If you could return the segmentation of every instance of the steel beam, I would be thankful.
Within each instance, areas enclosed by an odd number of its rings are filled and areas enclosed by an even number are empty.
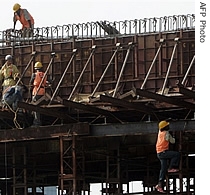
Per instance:
[[[101,115],[108,116],[112,118],[118,122],[120,121],[121,123],[121,121],[114,116],[115,115],[110,112],[106,110],[101,109],[93,106],[87,105],[83,105],[85,104],[75,102],[68,100],[63,100],[63,103],[65,106],[81,110],[93,113],[97,115]]]
[[[145,97],[154,99],[158,101],[165,102],[173,105],[177,105],[183,107],[193,110],[195,110],[195,104],[181,100],[173,97],[169,97],[162,95],[150,92],[145,90],[137,89],[136,88],[136,93],[137,95]]]
[[[182,85],[182,84],[179,83],[177,84],[179,88],[179,92],[182,94],[194,99],[195,99],[195,91],[187,89],[187,88]]]
[[[139,123],[135,123],[115,124],[111,124],[103,125],[105,124],[95,125],[90,125],[90,136],[115,136],[134,135],[139,135],[157,133],[158,131],[158,122],[140,122]],[[171,121],[170,124],[170,130],[173,131],[195,131],[195,120],[181,120],[179,121]]]
[[[100,100],[105,102],[109,102],[114,105],[121,106],[126,108],[130,108],[144,113],[150,114],[154,112],[154,110],[149,107],[146,106],[142,104],[142,105],[137,104],[133,103],[123,100],[112,97],[107,96],[103,95],[100,95]]]
[[[77,120],[73,118],[67,114],[66,114],[62,112],[57,111],[53,111],[49,108],[44,108],[37,106],[39,105],[34,105],[23,102],[18,102],[18,107],[26,109],[26,110],[38,112],[41,114],[54,117],[62,119],[65,119],[69,121],[70,122],[77,122]]]
[[[22,141],[33,140],[52,139],[57,138],[60,136],[71,136],[72,132],[77,135],[88,135],[89,133],[89,124],[87,123],[76,123],[72,124],[60,125],[49,126],[45,126],[34,128],[31,127],[23,129],[17,130],[17,129],[0,131],[0,142],[11,142]]]

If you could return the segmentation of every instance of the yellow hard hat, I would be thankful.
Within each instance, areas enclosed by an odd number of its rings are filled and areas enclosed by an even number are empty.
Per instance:
[[[163,129],[165,127],[169,125],[169,122],[165,121],[161,121],[159,124],[159,129]]]
[[[36,62],[34,66],[35,69],[39,69],[43,67],[42,63],[40,62]]]
[[[14,3],[13,10],[14,12],[18,11],[20,9],[21,5],[17,3],[15,5]]]

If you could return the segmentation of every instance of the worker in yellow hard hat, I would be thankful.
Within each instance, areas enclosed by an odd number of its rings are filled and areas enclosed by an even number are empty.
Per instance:
[[[169,150],[169,143],[175,144],[175,139],[169,132],[169,127],[170,123],[168,121],[164,120],[159,123],[159,130],[156,144],[156,148],[157,156],[160,161],[161,165],[161,168],[159,176],[159,181],[157,185],[155,186],[156,190],[162,193],[165,193],[164,188],[164,182],[167,169],[167,161],[170,160],[169,169],[168,167],[168,172],[177,172],[179,171],[179,167],[180,153],[176,151],[173,151]]]
[[[33,35],[34,25],[34,19],[30,13],[29,13],[27,9],[23,9],[20,4],[16,3],[13,7],[14,15],[13,22],[14,20],[14,29],[15,31],[16,22],[19,21],[22,25],[22,30],[21,28],[22,33],[22,37],[29,37]]]
[[[32,92],[32,103],[34,103],[38,100],[45,95],[45,89],[49,82],[47,80],[47,76],[45,76],[45,72],[43,70],[43,66],[41,62],[37,61],[34,66],[35,71],[36,72],[32,73],[31,78],[28,85],[33,87]],[[36,112],[34,112],[34,116],[33,125],[34,127],[42,125],[41,122],[40,113]]]
[[[32,74],[32,76],[30,81],[30,85],[33,85],[33,89],[32,94],[33,96],[37,95],[35,96],[42,96],[46,93],[45,92],[46,81],[47,83],[46,76],[43,80],[42,84],[41,82],[43,77],[44,77],[44,73],[42,69],[43,67],[42,63],[40,62],[36,62],[34,66],[34,68],[36,72]],[[41,85],[39,88],[40,82],[41,84]]]

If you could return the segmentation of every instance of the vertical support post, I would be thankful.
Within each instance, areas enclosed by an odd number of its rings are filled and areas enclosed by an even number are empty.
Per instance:
[[[26,154],[26,149],[24,146],[23,152],[24,154],[24,158],[23,156],[24,160],[24,195],[25,195],[29,194],[27,192],[27,171],[26,166],[27,168],[26,163],[27,163]]]
[[[36,165],[35,167],[35,162],[33,162],[33,184],[36,184],[36,167],[35,169]],[[32,188],[32,194],[35,195],[36,195],[36,185],[33,185]]]
[[[12,157],[13,171],[13,188],[12,186],[13,190],[13,195],[16,195],[16,188],[15,190],[16,182],[16,178],[15,174],[16,176],[16,171],[15,158],[15,148],[13,148]]]
[[[60,193],[59,191],[59,195],[62,195],[64,194],[64,188],[63,173],[64,175],[63,168],[63,150],[64,152],[63,145],[63,137],[61,136],[59,137],[60,149],[60,177],[59,175],[60,179],[60,188],[61,194]]]
[[[72,151],[73,165],[73,195],[76,195],[77,186],[77,182],[76,175],[77,174],[76,171],[76,135],[73,134],[72,139]]]
[[[120,150],[118,145],[117,152],[117,172],[118,186],[118,193],[121,194],[122,193],[122,189],[121,176],[120,161]]]
[[[95,68],[96,70],[95,63],[95,58],[92,58],[91,61],[91,66],[92,64],[91,69],[93,71],[90,71],[91,75],[90,76],[90,81],[94,83],[95,83],[96,75],[95,76],[96,73]],[[93,46],[95,45],[94,42],[95,44],[95,39],[91,39],[93,40],[91,41]]]
[[[138,53],[139,54],[138,50],[139,50],[138,46],[140,45],[138,43],[137,45],[134,49],[134,78],[138,78],[138,66],[139,68],[138,61],[138,55],[139,57]],[[137,43],[138,41],[138,37],[137,33],[134,37],[134,42]]]
[[[179,144],[180,158],[179,170],[181,170],[179,173],[179,179],[180,183],[179,181],[180,189],[180,193],[184,192],[183,191],[183,170],[182,169],[183,165],[182,146],[183,143],[182,142],[183,138],[182,140],[183,135],[182,137],[182,131],[180,131],[179,134]]]
[[[106,159],[106,195],[108,195],[108,187],[109,173],[109,156],[107,156]]]
[[[101,195],[103,195],[103,183],[101,183],[101,187],[102,191],[101,189]]]
[[[173,194],[177,194],[176,189],[176,178],[173,174]]]

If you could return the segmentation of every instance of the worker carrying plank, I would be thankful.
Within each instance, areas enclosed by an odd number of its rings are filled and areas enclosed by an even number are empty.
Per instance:
[[[15,30],[16,22],[19,21],[22,25],[21,33],[22,37],[29,37],[33,36],[34,24],[34,19],[30,13],[29,13],[27,9],[23,9],[20,4],[16,3],[16,5],[15,3],[13,7],[14,15],[13,21],[14,23],[14,32]]]

